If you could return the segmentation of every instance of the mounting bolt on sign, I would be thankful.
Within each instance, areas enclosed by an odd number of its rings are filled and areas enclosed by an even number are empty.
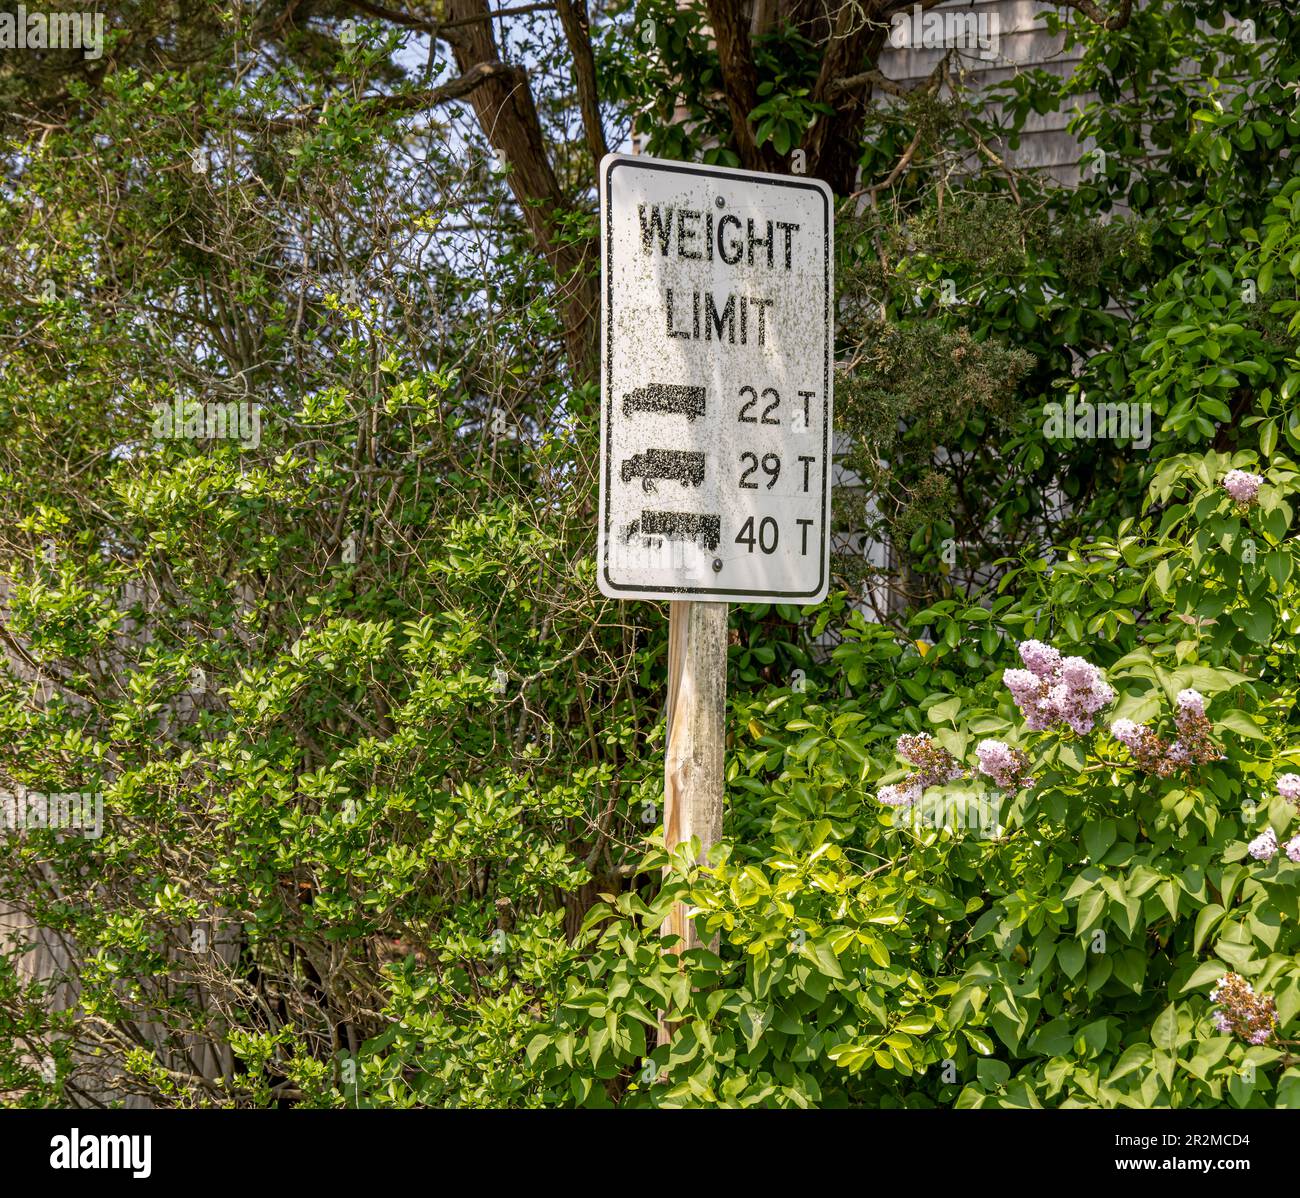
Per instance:
[[[829,584],[832,423],[832,193],[820,181],[614,154],[601,162],[602,292],[602,419],[598,577],[601,593],[616,599],[670,600],[668,722],[665,762],[664,839],[670,851],[697,838],[703,859],[721,836],[728,602],[811,604],[825,599]],[[701,944],[683,905],[676,903],[663,928],[686,948]]]

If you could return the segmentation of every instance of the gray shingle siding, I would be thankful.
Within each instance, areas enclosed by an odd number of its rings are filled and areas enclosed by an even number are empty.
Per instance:
[[[929,11],[933,13],[971,13],[988,21],[987,30],[997,35],[997,55],[988,61],[977,48],[959,48],[956,54],[968,88],[981,89],[1004,82],[1023,69],[1042,69],[1063,78],[1072,73],[1083,52],[1079,46],[1064,50],[1065,32],[1049,33],[1044,16],[1059,7],[1034,0],[950,0]],[[1042,170],[1062,184],[1078,182],[1080,158],[1085,149],[1065,127],[1072,116],[1064,112],[1045,115],[1030,114],[1016,148],[996,147],[1015,168]],[[939,48],[889,46],[879,61],[879,69],[889,78],[909,87],[927,78],[947,50]],[[1083,96],[1076,102],[1081,106],[1091,97]]]

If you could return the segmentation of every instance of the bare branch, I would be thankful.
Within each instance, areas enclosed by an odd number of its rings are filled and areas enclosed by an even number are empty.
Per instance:
[[[1134,0],[1120,0],[1119,6],[1116,12],[1109,14],[1093,0],[1056,0],[1060,4],[1074,9],[1107,30],[1115,30],[1125,27],[1129,22]]]
[[[522,15],[534,12],[555,10],[556,6],[553,2],[534,3],[438,22],[387,8],[361,0],[348,0],[351,7],[374,18],[437,35],[442,31],[507,16]]]
[[[389,95],[377,95],[361,99],[356,107],[374,116],[424,111],[440,104],[463,98],[489,80],[500,79],[526,83],[526,74],[521,67],[496,61],[478,63],[459,77],[437,87]],[[319,123],[324,113],[324,106],[313,106],[299,115],[278,117],[249,114],[240,118],[241,127],[248,129],[267,129],[278,132],[306,128]]]
[[[890,79],[878,70],[871,70],[833,81],[828,85],[827,94],[833,97],[867,86],[871,86],[890,95],[900,98],[906,98],[927,90],[928,84],[921,85],[916,88],[909,89]]]
[[[557,8],[573,57],[573,70],[586,141],[596,167],[608,151],[600,115],[594,56],[591,44],[588,13],[586,0],[557,0]]]
[[[591,377],[597,364],[596,335],[598,327],[599,288],[592,269],[595,259],[594,248],[586,242],[575,242],[565,226],[571,207],[562,192],[548,153],[545,137],[526,73],[519,69],[512,77],[493,74],[468,93],[483,134],[509,165],[508,181],[541,252],[552,267],[564,291],[565,335],[571,366],[580,378]],[[490,23],[467,19],[488,14],[486,0],[446,0],[448,17],[461,25],[446,37],[464,77],[483,64],[499,64],[500,58]]]

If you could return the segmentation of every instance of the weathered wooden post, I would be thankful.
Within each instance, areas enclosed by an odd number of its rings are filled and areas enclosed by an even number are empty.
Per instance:
[[[700,861],[704,861],[722,833],[728,604],[680,601],[670,603],[667,722],[665,757],[664,816],[665,844],[671,849],[696,837],[700,841]],[[679,948],[697,947],[702,943],[682,903],[676,903],[664,926],[665,934],[682,936]]]

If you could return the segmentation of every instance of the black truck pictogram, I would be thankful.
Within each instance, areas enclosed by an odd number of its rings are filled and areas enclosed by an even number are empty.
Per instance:
[[[625,461],[621,468],[621,476],[625,484],[637,476],[641,477],[643,490],[648,493],[655,493],[655,481],[663,479],[680,481],[686,487],[703,485],[705,470],[705,453],[652,448]]]
[[[665,537],[670,540],[700,541],[708,550],[716,550],[721,538],[720,516],[664,511],[643,510],[639,518],[624,528],[623,539],[629,542],[634,535]]]
[[[623,409],[625,416],[631,416],[635,410],[656,413],[683,414],[691,421],[705,413],[706,389],[702,387],[654,383],[634,390],[624,396]]]

